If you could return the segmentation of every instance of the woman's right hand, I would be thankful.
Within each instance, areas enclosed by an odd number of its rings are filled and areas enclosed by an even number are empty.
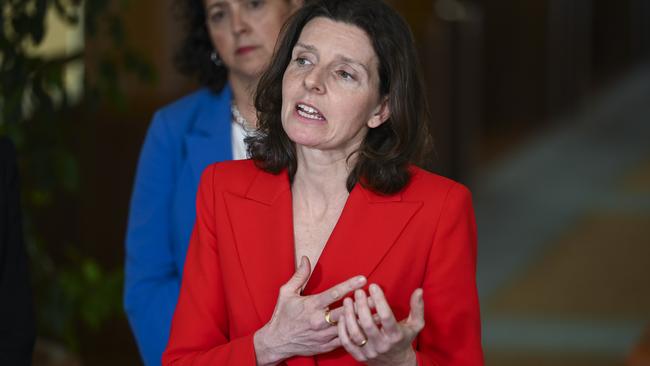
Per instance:
[[[274,365],[288,358],[295,356],[309,356],[329,352],[341,346],[335,322],[344,311],[342,307],[330,311],[330,319],[332,323],[328,322],[325,317],[329,305],[339,300],[347,294],[363,287],[366,283],[366,278],[362,276],[356,276],[336,285],[325,291],[318,294],[307,296],[302,296],[301,291],[309,279],[311,268],[308,258],[303,256],[295,273],[288,282],[280,288],[279,295],[271,320],[254,334],[254,345],[258,365]]]

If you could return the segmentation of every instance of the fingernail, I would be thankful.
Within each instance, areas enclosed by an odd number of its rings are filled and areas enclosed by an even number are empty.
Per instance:
[[[370,292],[372,293],[376,293],[379,289],[378,285],[377,285],[373,283],[369,287]]]
[[[364,276],[361,276],[357,277],[356,281],[358,284],[362,284],[366,282],[366,278]]]

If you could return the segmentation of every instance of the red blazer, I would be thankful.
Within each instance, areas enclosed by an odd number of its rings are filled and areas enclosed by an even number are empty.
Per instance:
[[[357,185],[352,190],[340,217],[303,292],[307,295],[321,292],[355,275],[365,275],[370,283],[381,285],[398,321],[408,316],[410,295],[418,287],[423,288],[426,324],[414,344],[420,365],[455,366],[477,366],[483,364],[480,336],[479,308],[475,282],[476,250],[476,229],[469,191],[460,184],[414,167],[411,182],[402,192],[389,196],[378,195]],[[256,365],[253,336],[271,317],[280,288],[295,271],[291,189],[287,173],[272,175],[256,168],[251,160],[218,163],[207,168],[202,177],[197,198],[197,218],[185,264],[181,292],[172,323],[170,339],[163,357],[163,365]],[[286,360],[286,365],[354,365],[358,364],[342,347],[332,352],[311,357],[296,357]]]

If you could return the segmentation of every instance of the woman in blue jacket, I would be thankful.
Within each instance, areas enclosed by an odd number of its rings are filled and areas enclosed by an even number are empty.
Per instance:
[[[180,71],[198,79],[203,88],[155,112],[141,151],[131,201],[126,240],[126,260],[124,305],[142,357],[146,365],[161,365],[161,356],[169,336],[171,320],[178,296],[185,257],[195,217],[195,198],[200,176],[204,168],[216,161],[246,158],[246,150],[243,138],[256,124],[256,116],[252,96],[261,73],[271,57],[279,31],[290,14],[302,4],[302,0],[187,0],[179,2],[186,35],[175,60]]]

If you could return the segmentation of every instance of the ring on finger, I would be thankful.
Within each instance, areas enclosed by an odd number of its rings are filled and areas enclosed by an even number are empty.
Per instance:
[[[358,347],[363,347],[367,344],[368,340],[369,339],[365,338],[364,339],[361,343],[357,344]]]
[[[325,312],[324,316],[325,320],[328,324],[332,326],[335,326],[339,323],[336,321],[331,319],[331,313],[329,309],[326,309]]]

